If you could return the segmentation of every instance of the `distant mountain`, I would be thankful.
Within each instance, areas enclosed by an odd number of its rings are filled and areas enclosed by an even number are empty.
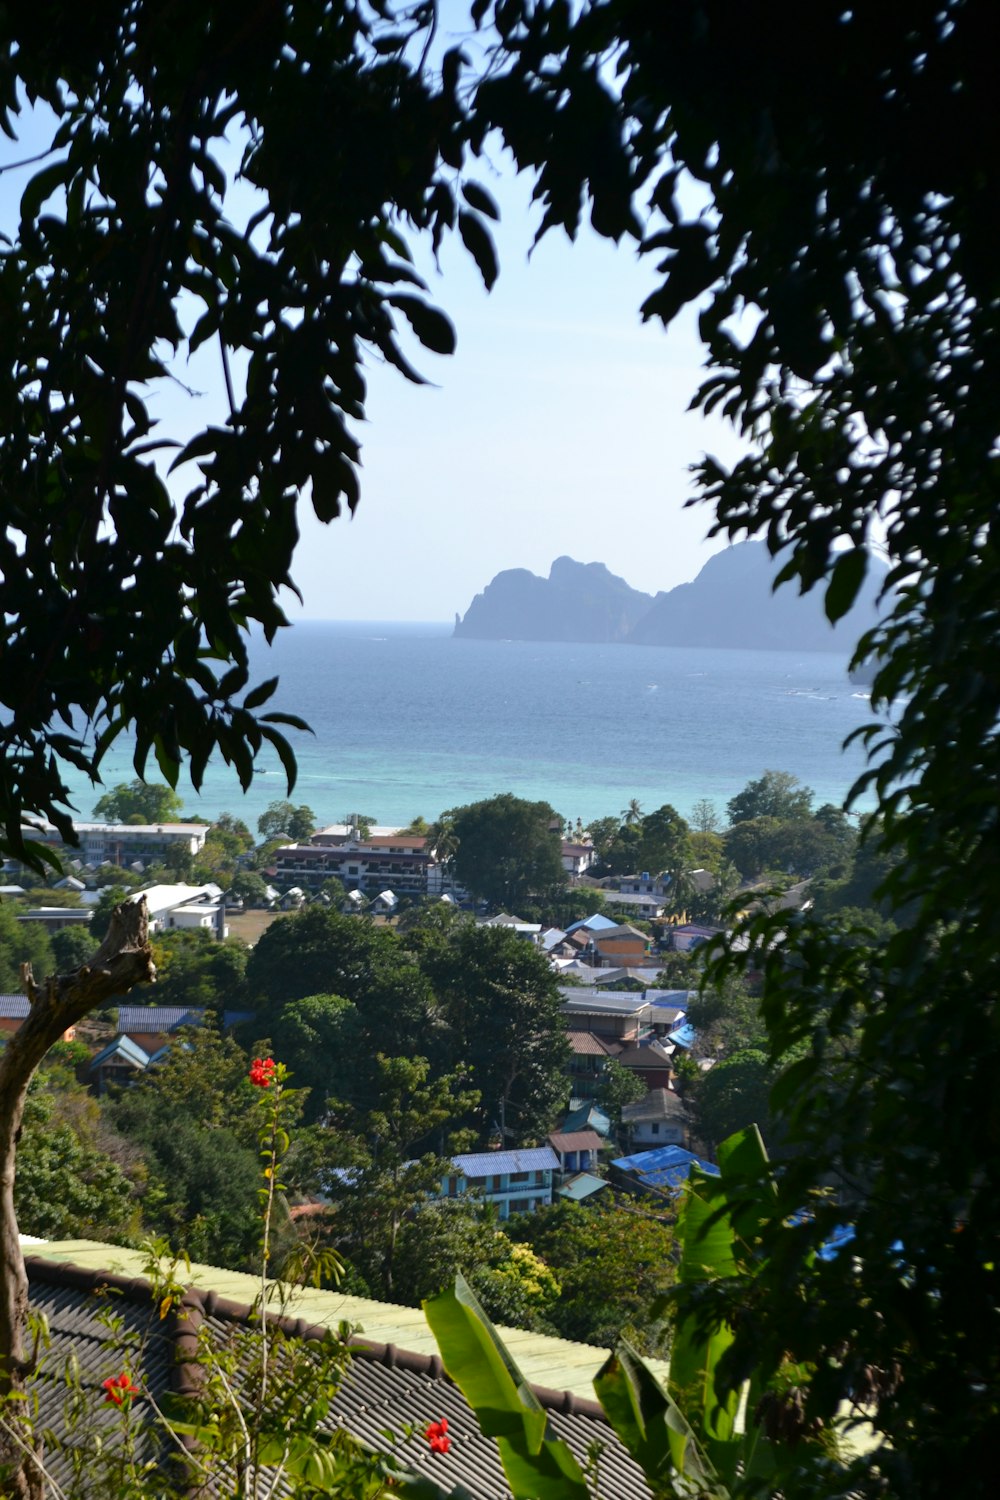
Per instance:
[[[481,594],[477,594],[463,618],[456,617],[454,636],[468,638],[607,643],[624,641],[652,605],[653,596],[635,590],[600,563],[581,564],[565,556],[554,560],[547,580],[520,568],[499,573]]]
[[[876,600],[885,576],[884,564],[873,562],[853,608],[833,627],[824,613],[822,588],[801,596],[793,581],[772,592],[777,565],[763,542],[748,541],[730,547],[710,558],[693,582],[657,594],[652,605],[627,638],[631,644],[717,648],[809,651],[852,650],[860,635],[873,626],[877,618]]]
[[[693,581],[654,596],[635,590],[600,563],[582,564],[564,556],[556,559],[546,580],[523,569],[504,570],[475,598],[463,618],[456,615],[455,637],[524,640],[807,651],[852,650],[859,636],[876,622],[876,599],[885,576],[884,566],[874,561],[854,607],[834,628],[824,614],[822,589],[800,596],[793,582],[772,593],[772,582],[778,568],[763,542],[746,541],[712,556]]]

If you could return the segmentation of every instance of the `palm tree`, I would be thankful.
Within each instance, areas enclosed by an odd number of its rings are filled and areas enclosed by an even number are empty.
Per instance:
[[[634,826],[642,821],[642,810],[641,805],[638,799],[633,798],[629,802],[627,806],[620,815],[623,821],[626,826]]]

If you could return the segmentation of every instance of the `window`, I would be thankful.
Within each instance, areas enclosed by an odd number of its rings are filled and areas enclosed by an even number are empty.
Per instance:
[[[659,1134],[660,1128],[659,1123],[652,1123],[650,1127],[651,1132],[654,1136]]]
[[[531,1175],[527,1172],[517,1172],[510,1174],[510,1180],[511,1184],[520,1183],[527,1183]]]

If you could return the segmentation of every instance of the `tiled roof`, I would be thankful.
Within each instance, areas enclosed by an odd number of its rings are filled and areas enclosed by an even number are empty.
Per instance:
[[[422,1314],[417,1310],[371,1303],[330,1293],[303,1294],[307,1304],[322,1301],[331,1305],[320,1324],[308,1315],[277,1320],[287,1335],[314,1340],[343,1318],[362,1323],[369,1337],[352,1340],[353,1357],[324,1427],[342,1426],[375,1450],[393,1452],[392,1432],[397,1434],[401,1459],[448,1489],[461,1485],[473,1500],[501,1500],[510,1494],[494,1443],[483,1436],[462,1395],[445,1374]],[[101,1381],[122,1367],[106,1349],[108,1330],[95,1316],[107,1299],[94,1297],[101,1287],[114,1294],[113,1310],[142,1347],[142,1368],[132,1368],[133,1378],[159,1402],[170,1391],[188,1389],[197,1377],[192,1365],[200,1327],[220,1343],[249,1321],[250,1307],[210,1289],[190,1287],[179,1310],[161,1320],[145,1282],[99,1268],[60,1263],[59,1257],[74,1248],[69,1244],[44,1246],[27,1258],[31,1304],[48,1317],[52,1344],[37,1385],[43,1426],[59,1426],[66,1388],[60,1377],[67,1357],[76,1355],[84,1392],[93,1395],[91,1406],[110,1434],[121,1426],[101,1400]],[[550,1423],[584,1465],[592,1443],[601,1442],[602,1491],[621,1500],[650,1500],[646,1482],[592,1399],[537,1383],[533,1391],[547,1409]],[[505,1341],[529,1380],[532,1347],[544,1345],[573,1357],[586,1351],[593,1374],[603,1357],[600,1351],[514,1330],[502,1330]],[[421,1329],[421,1350],[370,1340],[372,1325],[385,1312],[393,1315],[397,1324]],[[429,1420],[447,1417],[452,1447],[446,1456],[431,1454],[427,1443],[401,1441],[407,1424],[421,1432]],[[135,1253],[79,1242],[88,1261],[103,1254],[106,1263],[123,1256],[134,1264]],[[253,1296],[254,1278],[218,1271],[222,1285],[236,1283],[245,1296]],[[70,1478],[68,1462],[52,1451],[55,1482]],[[141,1456],[152,1456],[148,1441]]]
[[[0,998],[0,1018],[15,1019],[26,1019],[29,1013],[29,1002],[26,996],[2,994]]]
[[[577,1056],[604,1056],[613,1055],[621,1049],[611,1043],[607,1043],[590,1031],[571,1029],[566,1032],[573,1054]]]
[[[542,1147],[511,1151],[496,1151],[459,1155],[452,1158],[453,1165],[467,1178],[472,1178],[542,1170],[559,1170],[559,1162],[550,1147]]]

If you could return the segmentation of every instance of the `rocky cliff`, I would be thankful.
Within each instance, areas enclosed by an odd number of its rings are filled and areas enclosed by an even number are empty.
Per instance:
[[[562,556],[553,563],[547,580],[520,568],[499,573],[481,594],[477,595],[463,618],[457,619],[454,633],[457,637],[603,643],[624,641],[653,603],[652,596],[635,590],[600,563],[582,564]]]
[[[653,596],[634,589],[600,563],[582,564],[564,556],[554,561],[547,579],[518,568],[499,573],[456,622],[454,636],[468,638],[607,643],[806,651],[841,650],[850,653],[859,636],[875,623],[877,595],[884,579],[884,567],[873,562],[855,605],[834,628],[824,614],[822,590],[801,596],[793,583],[771,592],[777,566],[762,542],[743,542],[712,556],[693,581]]]

